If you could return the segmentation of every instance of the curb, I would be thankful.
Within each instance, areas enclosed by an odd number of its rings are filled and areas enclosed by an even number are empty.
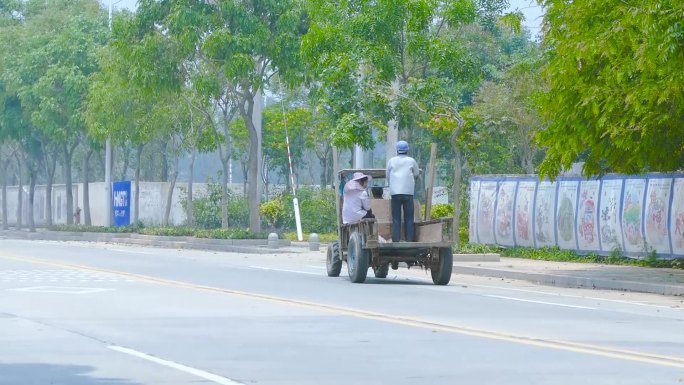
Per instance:
[[[237,240],[205,239],[189,237],[168,237],[121,233],[100,233],[52,232],[44,231],[31,233],[29,232],[1,231],[1,238],[7,239],[61,241],[102,242],[123,245],[160,247],[160,248],[206,250],[250,254],[274,254],[291,252],[286,250],[268,248],[268,240]],[[287,240],[279,240],[279,247],[288,247],[291,243]]]
[[[453,262],[500,262],[500,255],[495,253],[486,253],[484,254],[453,254]]]
[[[560,275],[503,270],[498,269],[474,267],[454,266],[453,271],[454,274],[462,274],[529,281],[538,284],[571,288],[583,288],[626,291],[647,293],[676,296],[684,296],[684,286],[620,280],[582,277],[567,275]]]

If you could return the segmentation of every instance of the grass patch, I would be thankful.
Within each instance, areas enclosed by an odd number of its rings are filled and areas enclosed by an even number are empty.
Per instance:
[[[133,233],[138,232],[138,228],[134,226],[116,227],[93,226],[79,225],[54,225],[47,228],[51,231],[74,232],[80,232],[103,233]]]
[[[75,232],[108,233],[137,233],[142,235],[159,236],[192,237],[210,239],[266,239],[268,234],[264,233],[255,234],[245,229],[231,228],[233,229],[203,229],[184,227],[137,227],[133,226],[121,227],[86,226],[82,225],[56,225],[49,228],[52,231]]]
[[[503,248],[491,246],[477,245],[473,245],[469,244],[466,248],[462,248],[459,252],[476,253],[498,253],[503,257],[561,262],[580,263],[595,263],[609,265],[640,266],[640,267],[684,269],[684,260],[680,259],[659,259],[653,254],[646,258],[630,258],[615,252],[608,256],[603,256],[594,254],[580,255],[573,251],[566,250],[562,250],[556,247],[549,247],[536,249],[523,247]]]

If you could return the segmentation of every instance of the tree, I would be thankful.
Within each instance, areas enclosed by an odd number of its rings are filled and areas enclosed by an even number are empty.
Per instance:
[[[312,116],[309,110],[305,107],[295,107],[284,111],[282,105],[279,103],[266,108],[264,112],[264,128],[263,133],[264,155],[264,162],[268,162],[269,169],[276,170],[287,180],[286,185],[291,188],[290,172],[286,134],[286,128],[290,146],[290,156],[292,160],[293,167],[297,165],[303,166],[304,159],[303,157],[305,145],[304,131],[312,125]],[[296,175],[296,169],[292,170]]]
[[[541,110],[549,126],[538,135],[539,142],[547,148],[547,154],[541,168],[543,174],[554,176],[576,161],[585,161],[583,170],[588,176],[612,171],[628,173],[647,171],[670,171],[680,169],[684,163],[684,94],[681,90],[684,85],[684,46],[682,42],[682,20],[684,16],[684,3],[677,0],[652,0],[636,3],[617,0],[587,0],[579,1],[545,0],[544,45],[549,60],[544,72],[550,86],[541,98]]]
[[[67,223],[73,223],[72,168],[73,154],[80,141],[80,136],[85,128],[83,113],[88,87],[88,77],[97,70],[96,49],[103,45],[106,37],[106,25],[99,3],[94,0],[62,1],[45,2],[33,1],[28,2],[25,22],[22,26],[19,38],[15,43],[21,51],[12,71],[18,94],[26,114],[37,131],[31,140],[41,145],[50,184],[55,168],[50,166],[53,161],[47,160],[55,149],[61,155],[66,180],[67,204]],[[33,171],[29,168],[30,177],[34,177]],[[29,166],[35,164],[30,157]]]
[[[469,50],[460,37],[466,27],[477,21],[491,30],[490,19],[499,20],[502,11],[508,3],[504,0],[427,1],[393,0],[344,2],[312,1],[308,3],[312,18],[312,27],[304,42],[303,49],[317,79],[321,84],[328,102],[336,128],[335,132],[336,144],[369,146],[372,142],[372,128],[384,133],[388,120],[398,124],[406,137],[416,136],[420,129],[427,129],[434,140],[449,141],[454,165],[454,201],[460,203],[460,185],[462,170],[462,129],[465,123],[461,113],[464,91],[478,83],[482,75],[477,56]],[[458,242],[459,204],[455,204],[454,239]],[[519,16],[507,15],[505,21],[519,29]],[[339,88],[346,92],[335,94]]]
[[[540,159],[541,151],[536,147],[535,135],[543,126],[537,109],[535,97],[543,88],[543,83],[538,80],[542,61],[537,49],[526,49],[527,57],[519,61],[503,71],[501,80],[484,82],[475,95],[473,105],[465,110],[470,134],[468,150],[475,172],[500,174],[511,173],[521,173],[534,174]]]

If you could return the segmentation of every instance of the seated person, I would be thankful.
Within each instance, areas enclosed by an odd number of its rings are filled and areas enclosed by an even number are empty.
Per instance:
[[[383,199],[383,195],[384,191],[383,187],[376,186],[371,188],[371,192],[374,199]]]
[[[371,177],[360,172],[355,172],[352,179],[345,184],[343,192],[343,200],[342,215],[343,223],[347,224],[359,222],[362,219],[371,218],[375,218],[370,207],[369,198],[366,188]]]

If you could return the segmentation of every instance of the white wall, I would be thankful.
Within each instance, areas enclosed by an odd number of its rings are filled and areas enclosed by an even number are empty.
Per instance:
[[[140,211],[139,220],[148,225],[160,225],[164,215],[167,195],[171,183],[161,182],[140,182]],[[106,200],[104,186],[105,182],[94,182],[89,184],[89,197],[92,226],[105,226],[105,214]],[[53,185],[52,199],[53,224],[66,224],[68,215],[66,201],[66,185]],[[186,215],[180,201],[186,195],[187,183],[177,183],[174,188],[172,204],[169,221],[173,225],[182,225],[186,220]],[[34,218],[37,226],[43,226],[46,222],[46,186],[36,186],[34,205]],[[8,223],[13,226],[17,224],[17,186],[8,186],[7,191],[8,215]],[[83,184],[74,184],[73,188],[74,208],[84,208],[83,193]],[[25,227],[28,222],[28,186],[23,186],[22,223]],[[447,190],[442,187],[435,187],[433,198],[433,203],[447,203]],[[207,192],[207,183],[193,183],[193,194],[194,198],[206,196]],[[269,184],[269,193],[271,197],[281,193],[285,186]],[[241,196],[243,191],[242,183],[229,185],[229,187],[235,195]],[[134,217],[134,211],[135,183],[131,184],[131,222]],[[81,210],[81,224],[85,224],[85,212]],[[0,213],[2,209],[1,194],[0,195]]]

